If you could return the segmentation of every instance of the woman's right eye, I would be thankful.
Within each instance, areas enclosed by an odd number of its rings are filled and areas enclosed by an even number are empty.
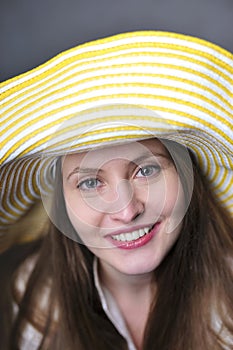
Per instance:
[[[103,184],[97,179],[95,178],[90,178],[85,180],[84,180],[80,182],[77,186],[80,190],[86,191],[90,190],[94,190]]]

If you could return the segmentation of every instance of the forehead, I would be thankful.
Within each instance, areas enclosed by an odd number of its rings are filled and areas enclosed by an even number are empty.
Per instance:
[[[91,167],[99,167],[103,164],[109,161],[120,159],[131,161],[135,161],[134,160],[144,156],[148,158],[149,157],[158,156],[169,157],[169,154],[162,142],[155,138],[146,140],[107,147],[86,152],[82,152],[78,153],[70,154],[63,157],[63,167],[73,166],[74,164],[78,165],[82,163],[82,166]]]

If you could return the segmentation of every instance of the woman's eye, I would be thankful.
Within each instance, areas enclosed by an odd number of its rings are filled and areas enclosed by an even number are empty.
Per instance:
[[[161,168],[159,165],[149,165],[141,167],[139,171],[137,172],[136,176],[139,177],[147,177],[151,176],[156,175],[160,172]]]
[[[81,189],[82,190],[94,190],[101,185],[101,183],[98,179],[92,178],[88,179],[87,179],[80,182],[77,186],[77,188]]]

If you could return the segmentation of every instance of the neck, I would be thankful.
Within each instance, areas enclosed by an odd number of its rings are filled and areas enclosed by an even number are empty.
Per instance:
[[[155,295],[155,285],[153,275],[153,273],[150,273],[138,275],[127,275],[114,269],[100,261],[99,264],[99,276],[102,283],[110,292],[116,301],[128,328],[137,349],[141,349],[143,343],[144,333],[150,310],[152,301]]]
[[[154,281],[153,272],[148,273],[144,274],[134,275],[129,275],[116,270],[109,265],[105,264],[101,261],[99,261],[99,273],[100,279],[102,283],[113,295],[117,300],[122,296],[127,296],[131,295],[131,298],[136,296],[138,301],[139,296],[151,295],[155,285]]]

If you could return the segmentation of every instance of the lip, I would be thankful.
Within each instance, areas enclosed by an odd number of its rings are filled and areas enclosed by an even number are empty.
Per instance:
[[[138,227],[139,228],[134,228],[129,231],[124,230],[115,232],[107,235],[106,237],[112,244],[118,248],[126,250],[130,250],[142,247],[143,246],[150,242],[151,240],[158,231],[160,227],[161,224],[160,220],[153,225],[150,225],[146,226],[146,225]],[[144,236],[137,239],[133,241],[118,241],[114,239],[110,236],[115,235],[122,233],[131,232],[135,230],[137,230],[141,228],[148,227],[148,226],[152,226],[152,229],[146,234]]]

